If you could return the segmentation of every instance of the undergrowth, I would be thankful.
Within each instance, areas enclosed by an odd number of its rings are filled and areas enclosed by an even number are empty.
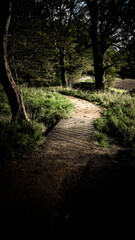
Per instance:
[[[63,96],[58,93],[54,92],[51,91],[46,88],[24,88],[22,89],[24,100],[25,106],[31,120],[33,120],[37,122],[45,124],[46,128],[50,127],[62,118],[67,117],[74,107],[73,103]]]
[[[122,157],[123,161],[129,161],[130,163],[134,163],[135,161],[135,95],[131,95],[127,92],[123,91],[118,91],[116,90],[104,92],[98,91],[83,91],[77,90],[71,89],[73,90],[61,90],[60,92],[63,94],[71,95],[77,97],[90,101],[98,105],[104,106],[106,110],[103,113],[103,115],[101,119],[97,119],[95,122],[95,139],[99,142],[101,146],[108,147],[109,147],[109,143],[107,140],[107,136],[110,137],[115,137],[118,143],[122,146],[124,150],[120,153]]]
[[[63,96],[58,93],[51,92],[44,88],[27,88],[23,87],[21,88],[26,109],[27,112],[31,121],[30,123],[24,122],[20,124],[15,123],[11,123],[11,114],[10,109],[7,98],[1,86],[0,87],[0,140],[1,158],[6,159],[14,157],[19,157],[35,149],[38,144],[45,139],[45,135],[46,131],[54,125],[58,121],[62,118],[67,117],[69,113],[73,110],[74,106],[73,103]]]

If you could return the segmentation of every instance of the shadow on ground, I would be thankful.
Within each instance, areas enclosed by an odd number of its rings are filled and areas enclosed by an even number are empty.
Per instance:
[[[52,196],[43,192],[38,195],[38,191],[34,193],[37,186],[33,187],[28,193],[29,187],[27,188],[26,184],[30,184],[28,176],[23,177],[20,181],[24,181],[26,189],[23,194],[19,188],[19,185],[13,187],[11,181],[9,186],[3,186],[5,194],[5,201],[0,203],[1,233],[6,237],[7,235],[13,236],[17,239],[28,237],[37,237],[40,239],[51,239],[48,237],[60,237],[61,239],[65,239],[69,237],[85,235],[88,236],[85,239],[92,237],[92,239],[96,239],[98,237],[104,237],[110,240],[110,237],[127,236],[133,235],[134,229],[135,203],[134,189],[135,177],[135,169],[130,167],[122,167],[115,163],[111,164],[103,164],[95,167],[95,160],[88,162],[87,166],[70,171],[63,179],[61,183],[61,188],[58,186],[57,191],[52,188]],[[52,181],[55,187],[53,176],[48,175],[48,171],[46,174],[47,178],[43,180],[45,185],[50,184],[49,180]],[[106,156],[102,156],[102,162],[106,163]],[[93,158],[99,160],[99,155]],[[36,171],[32,174],[39,175]],[[9,197],[14,194],[17,196]],[[11,193],[15,188],[15,192]],[[25,193],[27,196],[23,197]],[[10,176],[7,177],[11,180]]]
[[[82,234],[86,234],[86,236],[94,236],[94,240],[97,237],[105,237],[109,239],[110,237],[127,236],[132,236],[134,227],[135,203],[134,187],[135,179],[135,169],[128,167],[120,167],[118,168],[108,167],[92,169],[89,163],[81,173],[80,179],[76,186],[70,191],[65,192],[65,197],[63,203],[63,207],[62,211],[65,212],[65,221],[59,225],[60,229],[56,227],[56,232],[57,232],[64,228],[66,233],[72,236],[73,233],[78,236]]]

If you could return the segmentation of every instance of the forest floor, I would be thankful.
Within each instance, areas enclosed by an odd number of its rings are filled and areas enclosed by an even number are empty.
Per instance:
[[[117,158],[117,154],[120,149],[116,142],[112,140],[111,148],[106,149],[101,147],[94,142],[94,120],[101,117],[104,109],[86,101],[72,97],[68,97],[75,105],[75,110],[69,118],[61,120],[46,137],[46,141],[34,152],[28,156],[24,156],[21,160],[13,160],[7,163],[2,163],[0,167],[0,216],[2,224],[0,225],[2,234],[19,239],[26,237],[38,237],[38,239],[53,239],[50,237],[56,236],[64,239],[75,236],[75,237],[83,235],[83,239],[89,239],[92,235],[94,240],[98,237],[103,237],[107,239],[120,236],[133,236],[134,232],[134,224],[135,198],[134,193],[135,169],[127,166],[122,166]],[[85,233],[87,237],[84,237]]]

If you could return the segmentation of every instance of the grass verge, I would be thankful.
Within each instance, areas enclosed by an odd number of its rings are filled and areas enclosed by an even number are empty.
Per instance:
[[[135,163],[135,93],[131,96],[128,92],[115,90],[106,92],[94,91],[83,91],[77,90],[71,89],[73,90],[61,90],[60,92],[63,94],[71,95],[77,97],[90,101],[98,105],[100,105],[106,108],[106,109],[103,114],[102,118],[95,121],[95,126],[96,132],[95,130],[96,139],[101,145],[106,147],[110,145],[107,141],[106,134],[111,137],[115,137],[120,145],[122,146],[124,150],[120,153],[122,157],[121,159],[126,162],[130,161],[130,165]]]
[[[23,122],[21,125],[16,123],[10,123],[11,115],[9,106],[7,98],[1,86],[0,89],[0,140],[1,158],[4,159],[15,157],[19,157],[32,150],[36,148],[39,143],[44,140],[46,131],[47,131],[62,118],[67,117],[74,108],[73,103],[63,96],[56,92],[52,92],[45,88],[29,88],[23,87],[21,88],[26,109],[26,110],[31,120],[31,123]]]

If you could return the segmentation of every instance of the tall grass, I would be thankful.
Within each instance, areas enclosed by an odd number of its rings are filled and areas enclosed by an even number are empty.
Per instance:
[[[22,90],[24,98],[26,109],[29,115],[31,120],[33,120],[37,122],[43,123],[48,127],[52,126],[54,124],[60,119],[68,116],[73,109],[74,107],[73,103],[63,96],[55,92],[49,91],[48,89],[44,88],[37,88],[39,89],[33,88],[23,88]]]
[[[46,131],[62,118],[67,117],[73,109],[74,107],[73,103],[63,96],[58,93],[51,92],[44,88],[27,88],[23,87],[21,88],[26,109],[26,110],[31,120],[30,124],[24,121],[21,125],[14,123],[10,123],[11,118],[11,114],[10,109],[7,98],[1,86],[0,87],[0,141],[1,157],[2,159],[7,158],[17,157],[22,155],[36,148],[40,141],[44,140]]]
[[[73,90],[73,88],[70,92],[70,90],[65,90],[61,91],[61,93],[70,95],[85,99],[86,100],[90,101],[98,105],[100,105],[106,108],[106,109],[103,114],[102,118],[95,121],[96,133],[98,135],[98,139],[100,139],[102,135],[103,134],[107,134],[108,136],[115,137],[120,145],[122,145],[124,149],[124,155],[123,153],[124,160],[134,162],[135,160],[135,94],[131,96],[128,92],[122,91],[110,91],[106,92],[94,91],[89,91],[85,92],[78,90]],[[105,139],[104,140],[106,141],[106,137],[104,137]]]

